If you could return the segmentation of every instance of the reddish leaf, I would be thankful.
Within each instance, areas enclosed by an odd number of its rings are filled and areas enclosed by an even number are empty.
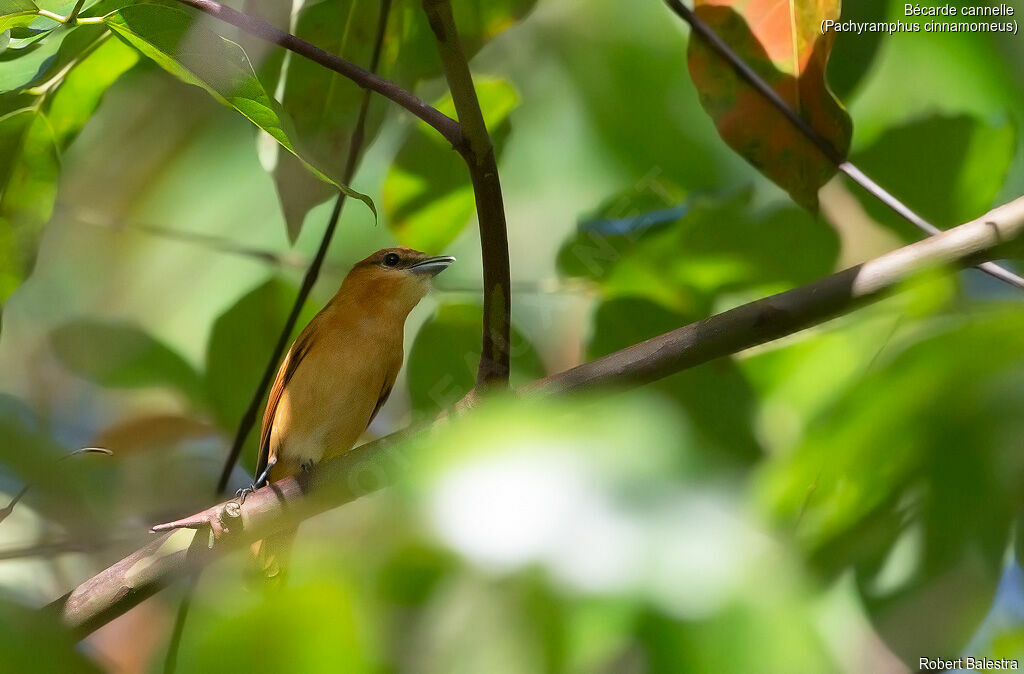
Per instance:
[[[827,86],[825,73],[834,33],[820,34],[820,23],[826,19],[839,19],[841,0],[695,0],[695,13],[705,22],[806,120],[844,156],[848,151],[852,129],[851,118]],[[788,192],[796,202],[812,210],[817,210],[817,191],[835,172],[835,166],[794,128],[774,107],[735,74],[730,65],[707,47],[704,41],[694,36],[689,45],[689,68],[704,108],[714,120],[723,139],[752,165]]]

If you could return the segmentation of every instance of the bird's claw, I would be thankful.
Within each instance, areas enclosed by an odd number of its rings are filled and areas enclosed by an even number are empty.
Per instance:
[[[244,504],[246,496],[250,493],[253,493],[257,488],[255,484],[250,484],[249,486],[241,489],[237,490],[235,494],[234,499],[238,501],[239,505]]]

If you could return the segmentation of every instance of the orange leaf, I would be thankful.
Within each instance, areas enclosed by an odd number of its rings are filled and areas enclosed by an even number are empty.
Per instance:
[[[695,14],[706,23],[772,88],[843,156],[848,152],[852,130],[852,120],[826,84],[825,71],[835,34],[819,32],[822,20],[840,18],[840,0],[695,0]],[[837,168],[761,95],[737,76],[730,65],[696,36],[690,40],[688,58],[690,71],[702,104],[715,123],[722,138],[752,165],[788,192],[798,204],[817,211],[817,192],[834,174]]]

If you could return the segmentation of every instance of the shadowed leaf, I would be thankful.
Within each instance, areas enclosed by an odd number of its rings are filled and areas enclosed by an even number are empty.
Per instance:
[[[192,401],[202,400],[201,387],[198,374],[182,357],[165,345],[135,326],[120,323],[104,322],[82,319],[63,325],[51,334],[51,345],[62,362],[72,371],[103,386],[117,388],[159,387],[166,386],[181,392]]]

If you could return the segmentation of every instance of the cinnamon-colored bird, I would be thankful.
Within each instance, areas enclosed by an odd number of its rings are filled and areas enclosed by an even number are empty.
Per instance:
[[[255,487],[267,480],[276,481],[351,449],[388,398],[403,360],[404,323],[409,313],[427,293],[431,279],[456,260],[449,256],[432,256],[407,248],[390,248],[376,252],[353,266],[334,297],[308,324],[286,353],[270,392],[261,430]],[[252,546],[262,572],[269,578],[280,577],[295,534],[295,529],[276,534]]]

